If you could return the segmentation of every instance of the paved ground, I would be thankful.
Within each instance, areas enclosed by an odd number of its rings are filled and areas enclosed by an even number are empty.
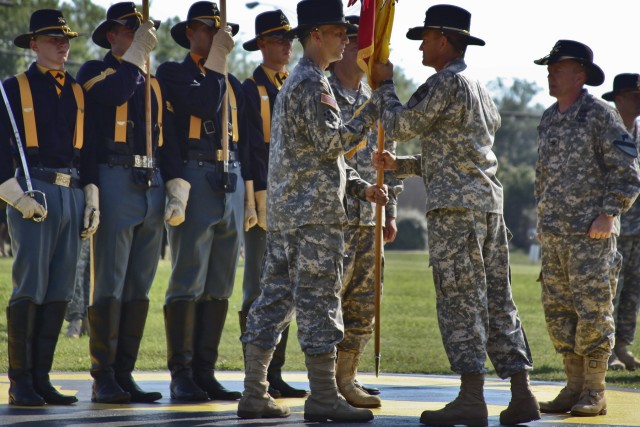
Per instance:
[[[8,380],[5,374],[0,374],[0,425],[27,426],[103,426],[108,427],[131,426],[167,426],[176,427],[199,426],[303,426],[316,423],[305,423],[303,417],[303,399],[287,399],[283,400],[293,409],[290,418],[274,420],[241,420],[236,417],[237,404],[232,402],[213,402],[197,404],[173,404],[169,398],[169,374],[163,373],[142,372],[135,375],[142,388],[163,393],[164,398],[154,404],[116,405],[95,404],[90,402],[91,378],[87,373],[58,373],[52,375],[52,382],[64,392],[77,395],[79,402],[71,407],[49,406],[34,408],[8,406]],[[438,409],[457,395],[459,384],[458,378],[447,376],[417,375],[382,375],[378,378],[372,375],[360,374],[359,378],[365,384],[378,386],[382,390],[383,407],[374,410],[375,421],[361,425],[392,426],[418,426],[420,413],[426,409]],[[542,420],[528,424],[532,426],[577,426],[596,425],[619,426],[640,426],[640,393],[632,390],[612,389],[607,391],[609,415],[590,418],[578,418],[567,415],[543,416]],[[509,382],[488,378],[485,389],[485,397],[489,406],[490,426],[499,426],[499,414],[506,406],[510,398]],[[541,401],[553,398],[561,388],[562,384],[535,382],[533,386],[534,392]],[[219,372],[217,376],[229,389],[242,390],[243,372]],[[306,373],[288,372],[284,377],[297,387],[308,387]],[[354,427],[361,424],[347,424]]]

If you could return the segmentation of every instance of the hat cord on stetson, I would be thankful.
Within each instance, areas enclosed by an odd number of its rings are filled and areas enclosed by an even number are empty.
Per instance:
[[[220,17],[216,15],[202,15],[204,16],[199,16],[189,19],[189,21],[193,20],[202,19],[207,19],[214,20],[215,22],[215,26],[216,28],[220,28]]]
[[[467,30],[462,29],[454,27],[442,26],[426,26],[426,28],[432,28],[436,29],[449,30],[461,32],[465,33],[470,35],[470,32]]]
[[[291,30],[291,26],[289,25],[284,25],[279,27],[270,29],[262,32],[257,36],[263,36],[269,33],[274,32],[280,30],[290,31]]]
[[[136,11],[136,12],[129,13],[116,18],[116,20],[122,20],[129,17],[134,16],[135,16],[140,20],[142,20],[143,17],[141,13]]]
[[[64,25],[62,26],[53,26],[41,28],[32,32],[32,35],[35,36],[39,33],[43,31],[55,29],[57,30],[61,30],[64,34],[73,37],[77,37],[79,33],[75,32],[72,32],[69,26]]]

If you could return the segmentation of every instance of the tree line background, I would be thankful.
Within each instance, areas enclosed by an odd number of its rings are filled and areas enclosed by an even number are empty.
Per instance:
[[[496,136],[494,149],[499,161],[498,177],[504,186],[505,198],[504,212],[505,220],[513,234],[512,247],[526,249],[530,243],[531,230],[535,225],[535,203],[533,189],[537,151],[536,131],[544,106],[537,104],[532,106],[532,100],[542,89],[532,82],[515,78],[509,81],[498,78],[487,85],[502,116],[502,126]],[[72,41],[67,70],[74,76],[85,61],[103,57],[106,51],[91,42],[91,33],[105,19],[106,9],[87,0],[73,0],[62,2],[55,0],[0,0],[0,80],[25,70],[35,58],[32,51],[14,47],[13,40],[16,36],[28,32],[31,11],[43,8],[61,9],[73,31],[79,32],[82,36]],[[387,249],[426,249],[425,193],[422,180],[418,178],[405,179],[405,191],[400,195],[399,231],[398,240]],[[158,45],[152,55],[152,71],[161,63],[169,60],[181,61],[188,52],[173,41],[169,29],[180,20],[177,16],[163,21],[158,31]],[[229,55],[229,70],[242,81],[249,76],[258,64],[238,44]],[[399,97],[404,103],[420,84],[406,77],[401,68],[396,66],[394,79]],[[412,154],[420,152],[420,141],[416,139],[398,144],[398,154]],[[294,43],[294,58],[289,68],[293,69],[301,54],[300,44]],[[429,68],[425,73],[425,78],[433,72]]]

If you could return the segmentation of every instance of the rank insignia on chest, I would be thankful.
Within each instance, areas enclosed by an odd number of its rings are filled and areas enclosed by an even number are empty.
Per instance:
[[[320,101],[322,101],[320,102],[331,107],[336,110],[339,110],[338,106],[336,101],[331,95],[322,93]]]

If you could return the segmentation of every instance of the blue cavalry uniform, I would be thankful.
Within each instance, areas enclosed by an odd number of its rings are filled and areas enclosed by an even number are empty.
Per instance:
[[[244,179],[249,179],[248,155],[243,142],[246,132],[244,113],[244,99],[240,82],[229,74],[229,123],[221,124],[221,106],[224,92],[227,87],[224,74],[205,67],[213,57],[206,59],[190,51],[182,62],[165,62],[158,69],[157,76],[166,89],[166,95],[175,112],[177,140],[179,145],[184,177],[191,185],[191,202],[187,208],[185,222],[179,226],[168,229],[168,239],[171,252],[172,271],[165,299],[165,319],[168,353],[168,366],[172,374],[171,397],[176,400],[195,401],[210,399],[235,400],[241,398],[241,393],[228,390],[215,380],[214,369],[218,356],[218,348],[228,309],[228,300],[232,293],[242,231],[244,204]],[[185,36],[187,25],[195,20],[206,25],[219,27],[219,12],[216,5],[210,2],[198,2],[191,6],[186,21],[176,24],[172,29],[172,36],[183,47],[190,48],[190,42]],[[230,130],[228,172],[223,171],[221,134]]]
[[[140,68],[125,57],[119,58],[110,49],[102,60],[89,61],[81,67],[77,77],[87,92],[87,103],[92,106],[89,122],[96,132],[98,166],[101,191],[102,220],[100,229],[95,236],[95,284],[89,309],[90,331],[91,373],[94,378],[92,400],[103,403],[150,402],[162,398],[160,393],[146,393],[139,389],[131,375],[136,361],[149,307],[149,294],[159,259],[164,227],[165,193],[164,183],[179,178],[182,171],[173,122],[173,113],[167,109],[158,81],[152,77],[151,88],[152,155],[148,158],[146,149],[145,76]],[[116,3],[108,9],[106,21],[94,30],[93,41],[102,47],[111,48],[106,37],[107,32],[114,32],[120,24],[120,31],[139,29],[141,17],[132,2]],[[130,48],[136,50],[135,40]]]
[[[49,373],[67,305],[72,296],[82,228],[85,203],[83,188],[95,196],[95,203],[86,206],[97,210],[97,180],[93,139],[84,121],[84,93],[73,77],[62,70],[66,57],[58,63],[60,70],[51,70],[34,62],[26,72],[5,80],[4,86],[24,150],[34,190],[44,193],[46,205],[40,195],[33,199],[24,193],[27,188],[25,176],[11,122],[4,103],[0,110],[0,195],[8,204],[7,213],[14,257],[12,274],[13,290],[7,309],[8,354],[9,358],[9,403],[23,406],[40,406],[46,403],[68,405],[77,401],[76,397],[61,395],[49,382]],[[69,47],[68,40],[78,35],[71,31],[60,11],[42,8],[32,14],[29,33],[17,37],[13,43],[28,50],[32,43],[45,49],[60,51],[62,46]],[[35,212],[45,219],[40,222],[33,221]]]

